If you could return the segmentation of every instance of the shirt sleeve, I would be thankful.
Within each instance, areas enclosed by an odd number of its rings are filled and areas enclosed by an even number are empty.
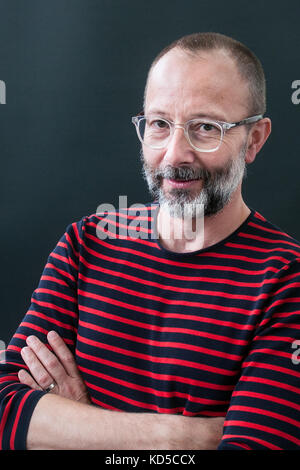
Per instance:
[[[270,284],[271,288],[266,297],[272,300],[265,306],[263,318],[259,322],[247,356],[242,365],[241,375],[232,395],[225,421],[223,437],[218,449],[223,450],[295,450],[300,448],[300,389],[299,385],[300,373],[300,324],[299,320],[300,306],[300,266],[299,261],[295,261],[283,268]]]
[[[83,221],[69,225],[65,233],[49,256],[38,286],[32,295],[30,307],[9,344],[5,353],[5,359],[0,364],[0,449],[26,449],[26,441],[28,428],[33,411],[39,399],[43,396],[45,392],[33,390],[19,382],[17,374],[21,368],[27,368],[22,359],[20,352],[26,344],[26,338],[30,335],[36,335],[42,341],[46,343],[47,332],[55,329],[73,352],[75,348],[78,318],[77,295],[77,287],[78,267],[84,227],[84,218]]]

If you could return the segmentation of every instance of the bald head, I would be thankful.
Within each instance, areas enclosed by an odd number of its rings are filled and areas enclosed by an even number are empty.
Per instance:
[[[227,59],[231,59],[230,65],[234,75],[239,74],[240,78],[247,90],[247,106],[249,115],[264,114],[266,110],[266,95],[265,78],[262,66],[259,60],[251,50],[241,43],[227,36],[217,33],[198,33],[186,36],[175,41],[163,49],[154,60],[149,71],[146,85],[144,98],[146,99],[149,79],[156,64],[174,49],[183,51],[183,55],[187,56],[192,60],[199,61],[203,57],[215,56],[217,53]],[[218,78],[222,80],[221,74]],[[232,88],[236,85],[233,82]]]
[[[191,113],[197,112],[218,120],[232,121],[248,115],[249,103],[249,90],[248,83],[242,78],[234,61],[227,52],[222,50],[206,51],[199,52],[196,56],[190,54],[177,47],[170,50],[159,59],[152,68],[148,78],[147,87],[145,95],[145,113],[158,114],[168,111],[174,117],[177,113],[177,109],[189,111],[186,117],[192,118]]]

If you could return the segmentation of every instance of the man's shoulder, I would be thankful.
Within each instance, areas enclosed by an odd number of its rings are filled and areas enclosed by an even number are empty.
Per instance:
[[[283,255],[286,260],[291,262],[293,261],[300,262],[300,242],[274,223],[265,218],[262,214],[254,210],[248,224],[248,237],[253,240],[253,242],[257,244],[257,250],[260,247],[273,256],[279,255]]]

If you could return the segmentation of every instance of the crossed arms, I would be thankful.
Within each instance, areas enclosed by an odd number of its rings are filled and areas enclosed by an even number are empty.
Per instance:
[[[20,382],[36,390],[42,390],[55,380],[56,385],[50,393],[44,395],[37,404],[33,413],[30,423],[27,436],[27,449],[176,449],[216,449],[222,436],[223,418],[193,418],[176,415],[145,413],[132,413],[108,411],[92,405],[87,390],[78,370],[72,354],[59,335],[52,331],[47,337],[53,353],[37,338],[33,336],[27,338],[27,347],[23,348],[21,352],[22,357],[29,369],[30,373],[21,368],[18,375]]]

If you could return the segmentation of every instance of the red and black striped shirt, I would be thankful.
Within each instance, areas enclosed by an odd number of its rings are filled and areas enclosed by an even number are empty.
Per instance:
[[[295,347],[300,339],[299,311],[300,307],[300,244],[254,211],[238,229],[224,240],[208,248],[191,253],[176,253],[165,250],[153,236],[153,220],[159,206],[152,204],[140,209],[138,216],[124,209],[105,218],[94,214],[70,225],[49,257],[38,286],[33,294],[30,307],[8,346],[5,363],[0,364],[0,444],[3,449],[25,449],[29,422],[35,405],[44,392],[32,390],[18,382],[17,371],[24,366],[20,353],[28,335],[35,334],[45,342],[48,331],[56,329],[73,352],[94,404],[107,409],[134,412],[176,413],[196,417],[226,416],[223,438],[218,449],[296,449],[300,446],[299,391],[300,366]],[[103,229],[111,236],[104,239],[98,236]],[[131,231],[136,233],[137,224],[142,237],[130,236]]]

